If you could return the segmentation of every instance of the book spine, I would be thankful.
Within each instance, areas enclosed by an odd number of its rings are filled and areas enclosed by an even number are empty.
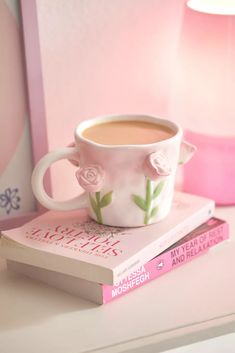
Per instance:
[[[228,224],[224,222],[207,231],[199,233],[193,238],[175,247],[172,247],[156,257],[143,266],[140,267],[130,275],[116,285],[112,286],[108,285],[102,285],[103,303],[106,303],[121,296],[126,294],[135,289],[182,265],[194,259],[207,252],[212,247],[228,238]]]
[[[119,282],[127,276],[132,273],[133,269],[141,266],[145,264],[152,258],[161,253],[165,250],[188,234],[200,225],[207,221],[211,218],[214,211],[215,205],[214,201],[212,201],[196,213],[192,215],[172,230],[167,233],[159,238],[156,238],[156,241],[139,252],[124,262],[113,271],[113,282],[114,284]]]

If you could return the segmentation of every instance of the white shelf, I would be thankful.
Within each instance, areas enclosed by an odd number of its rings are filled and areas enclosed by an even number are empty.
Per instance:
[[[94,352],[99,353],[134,352],[138,353],[159,352],[164,350],[220,335],[227,334],[222,338],[231,337],[228,333],[235,331],[235,268],[234,264],[235,244],[235,208],[216,209],[216,215],[227,220],[231,226],[231,240],[211,249],[210,252],[117,300],[103,306],[96,305],[21,276],[6,271],[5,262],[0,260],[0,353],[14,353],[18,352],[31,353],[83,353]]]

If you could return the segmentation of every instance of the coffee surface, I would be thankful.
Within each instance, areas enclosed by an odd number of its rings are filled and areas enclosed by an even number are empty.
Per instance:
[[[83,131],[82,136],[87,139],[100,144],[109,145],[132,145],[149,144],[161,141],[169,138],[175,135],[174,131],[168,127],[162,125],[149,122],[139,121],[113,121],[115,122],[110,122],[98,124],[90,127]]]

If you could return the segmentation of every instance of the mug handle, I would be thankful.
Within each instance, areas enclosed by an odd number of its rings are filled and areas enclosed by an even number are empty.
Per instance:
[[[195,153],[197,149],[198,148],[194,145],[184,140],[185,141],[182,141],[180,149],[180,153],[179,160],[178,164],[180,165],[184,165],[185,164],[192,158]]]
[[[53,151],[47,154],[37,163],[32,174],[32,186],[33,192],[38,201],[45,207],[52,210],[65,211],[70,211],[82,208],[88,207],[87,196],[85,192],[78,196],[69,200],[63,201],[57,201],[48,195],[44,188],[43,181],[44,176],[48,168],[55,162],[60,160],[65,159],[77,160],[79,151],[77,147],[66,147],[55,151]]]

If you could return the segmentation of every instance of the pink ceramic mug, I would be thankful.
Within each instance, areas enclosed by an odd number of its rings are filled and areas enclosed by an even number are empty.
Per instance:
[[[195,151],[194,146],[182,141],[182,130],[180,126],[168,120],[142,115],[113,115],[87,120],[79,124],[75,131],[75,147],[67,147],[49,153],[41,159],[35,168],[32,177],[32,185],[34,193],[39,202],[47,208],[62,211],[67,211],[87,207],[91,218],[99,222],[107,225],[129,227],[142,226],[160,221],[167,216],[171,208],[174,191],[175,177],[178,164],[182,164],[188,161]],[[115,121],[140,121],[149,122],[168,127],[175,133],[169,138],[156,143],[133,145],[103,145],[87,139],[82,135],[83,131],[96,124]],[[66,201],[56,201],[48,196],[43,185],[44,174],[51,164],[62,159],[77,160],[79,165],[76,175],[79,183],[85,190],[83,194]]]

